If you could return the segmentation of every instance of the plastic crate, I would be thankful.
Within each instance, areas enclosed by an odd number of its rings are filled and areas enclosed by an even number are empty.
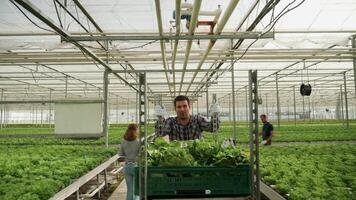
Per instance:
[[[227,197],[245,196],[251,194],[250,187],[250,165],[241,165],[236,167],[160,167],[148,167],[147,180],[147,197],[158,197],[162,198],[167,197]],[[139,195],[139,168],[136,166],[135,173],[135,194]]]

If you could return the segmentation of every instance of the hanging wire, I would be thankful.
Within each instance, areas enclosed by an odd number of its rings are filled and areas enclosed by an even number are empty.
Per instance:
[[[60,24],[60,27],[63,28],[63,26],[59,13],[56,2],[54,1],[56,0],[53,0],[53,3],[55,7],[57,18],[58,16],[58,20]]]
[[[149,42],[148,42],[144,44],[138,46],[130,47],[121,49],[117,49],[121,51],[125,50],[129,50],[138,48],[142,48],[146,46],[154,43],[158,41],[159,40],[154,40]]]
[[[15,4],[15,6],[28,20],[37,27],[41,29],[49,32],[56,33],[56,32],[42,27],[40,26],[36,23],[30,18],[26,14],[13,0],[10,0],[10,1],[14,6]]]
[[[295,9],[301,5],[306,1],[304,0],[303,0],[293,7],[286,9],[293,4],[297,0],[293,0],[293,1],[286,5],[277,15],[274,19],[274,20],[269,23],[265,28],[266,28],[269,26],[270,26],[267,30],[260,34],[260,36],[253,41],[245,50],[240,57],[236,58],[233,63],[234,63],[241,59],[247,52],[251,47],[254,44],[264,35],[274,28],[275,24],[286,14]],[[231,66],[232,66],[231,64],[221,72],[215,80],[227,71],[231,70]],[[275,4],[273,4],[273,9],[275,6]]]

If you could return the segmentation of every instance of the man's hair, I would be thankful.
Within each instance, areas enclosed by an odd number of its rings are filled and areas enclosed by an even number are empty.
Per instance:
[[[262,114],[261,113],[260,118],[267,118],[266,114]]]
[[[185,99],[190,107],[190,101],[188,97],[183,95],[180,95],[176,97],[174,101],[174,107],[176,107],[176,102],[179,101],[185,101]]]

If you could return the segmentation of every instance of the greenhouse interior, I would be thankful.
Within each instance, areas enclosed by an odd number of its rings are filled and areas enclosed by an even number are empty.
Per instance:
[[[257,200],[356,200],[356,0],[113,0],[0,0],[0,199],[5,200],[122,200],[154,199]]]

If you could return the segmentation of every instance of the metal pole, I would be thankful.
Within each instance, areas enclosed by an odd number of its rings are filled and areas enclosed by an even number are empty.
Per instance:
[[[106,69],[104,72],[103,89],[104,97],[103,95],[104,104],[103,121],[103,132],[105,139],[105,146],[108,147],[108,143],[109,138],[108,133],[108,86],[109,82],[108,77],[109,71]]]
[[[209,97],[208,94],[209,96],[208,90],[208,86],[206,86],[206,108],[207,118],[209,115]]]
[[[49,128],[51,128],[51,123],[52,119],[51,121],[52,117],[52,103],[49,103],[49,115],[48,120]],[[49,100],[52,101],[52,89],[50,89],[49,94]]]
[[[303,120],[305,123],[305,99],[303,95],[302,99],[302,103],[303,115]]]
[[[231,100],[232,96],[233,95],[229,94],[229,122],[231,122],[231,116],[232,118],[231,113]]]
[[[246,85],[245,92],[245,113],[246,119],[245,117],[246,120],[246,124],[248,128],[249,125],[248,120],[249,122],[248,116],[249,118],[248,111],[248,88]]]
[[[197,114],[199,114],[199,97],[197,97],[197,108],[196,106],[197,110]]]
[[[139,92],[139,107],[140,113],[139,111],[140,129],[140,140],[143,136],[144,138],[144,144],[145,148],[144,157],[145,161],[142,169],[142,162],[139,162],[140,173],[139,174],[140,185],[142,189],[140,189],[140,199],[145,198],[143,199],[147,200],[147,143],[147,112],[147,90],[146,73],[140,73],[139,76],[139,85],[140,83]],[[142,154],[140,151],[140,155],[143,155]],[[141,151],[141,147],[140,150]]]
[[[67,99],[68,93],[67,95],[68,89],[68,76],[66,76],[65,79],[65,99]]]
[[[294,123],[296,127],[296,99],[295,90],[295,86],[293,86],[293,92],[294,106]]]
[[[355,96],[356,99],[356,52],[352,55],[354,56],[353,59],[353,64],[354,78],[354,82]],[[352,48],[355,49],[356,49],[356,38],[355,34],[352,38]]]
[[[33,103],[32,105],[32,110],[31,108],[32,114],[31,118],[32,116],[32,124],[36,123],[35,122],[35,107]]]
[[[280,128],[280,105],[279,96],[278,81],[278,75],[276,72],[276,89],[277,105],[277,116],[278,128]]]
[[[139,121],[139,93],[136,93],[136,122],[138,125]]]
[[[236,106],[235,103],[232,104],[234,108],[235,106],[237,110],[236,112],[237,118],[236,117],[237,121],[240,119],[239,116],[239,107],[238,100],[238,96],[237,91],[235,95],[235,93],[233,94],[235,97]]]
[[[312,110],[313,116],[312,114],[313,118],[313,121],[315,121],[315,101],[313,101],[312,104]]]
[[[36,127],[38,124],[38,107],[39,106],[35,105],[35,121]],[[6,107],[5,106],[5,108],[6,108]],[[5,117],[5,119],[6,119],[6,118]]]
[[[9,110],[9,105],[6,104],[4,107],[4,125],[6,128],[9,122],[9,118],[8,116]],[[3,98],[6,100],[6,97]]]
[[[344,112],[343,111],[344,107],[343,102],[343,96],[342,85],[340,85],[340,96],[341,110],[341,118],[343,126],[344,124]]]
[[[43,104],[41,104],[40,107],[40,117],[41,121],[40,122],[42,128],[43,125]],[[43,96],[42,99],[43,101]]]
[[[309,95],[308,100],[308,112],[309,122],[311,122],[311,104],[310,106],[311,102],[310,104],[310,98],[311,98]]]
[[[105,189],[108,189],[109,187],[107,176],[108,172],[107,174],[107,169],[105,169],[104,172],[104,179],[105,185]]]
[[[147,119],[150,119],[150,103],[151,102],[147,101]]]
[[[127,102],[126,109],[127,113],[126,111],[127,117],[127,123],[129,123],[129,98],[127,98]]]
[[[4,128],[3,127],[3,117],[4,119],[3,112],[4,104],[1,104],[0,107],[1,110],[0,115],[0,129]],[[3,101],[3,96],[4,90],[2,87],[1,92],[1,101]]]
[[[119,112],[118,114],[119,106],[119,101],[117,96],[116,99],[116,124],[118,124],[118,120]]]
[[[266,113],[266,115],[269,116],[268,105],[268,94],[266,94],[265,97]]]
[[[290,121],[289,114],[289,101],[287,104],[287,115],[288,123]]]
[[[250,70],[249,73],[249,121],[250,143],[250,159],[251,165],[250,163],[251,175],[251,189],[252,199],[260,200],[260,184],[259,161],[259,153],[258,130],[258,100],[257,71]]]
[[[231,78],[232,84],[232,98],[233,104],[235,104],[235,94],[234,96],[235,90],[235,85],[234,68],[234,59],[231,59],[231,72],[232,80]],[[233,109],[233,136],[235,141],[237,140],[236,123],[236,109],[234,105]],[[233,46],[233,40],[231,40],[231,49]]]
[[[349,119],[348,106],[347,91],[346,76],[346,72],[344,72],[344,89],[345,105],[346,121],[346,127],[349,128]]]

